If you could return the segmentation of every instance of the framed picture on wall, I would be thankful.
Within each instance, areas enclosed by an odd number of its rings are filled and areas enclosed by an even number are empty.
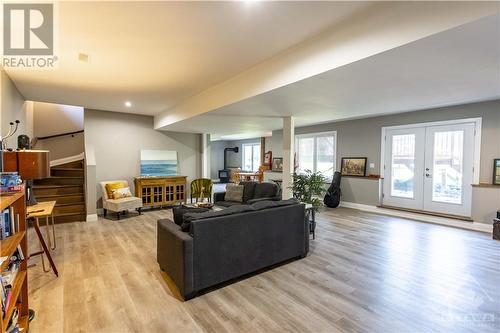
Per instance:
[[[267,152],[266,152],[264,156],[264,160],[263,165],[271,166],[272,164],[272,153],[273,152],[269,151]]]
[[[365,177],[366,175],[367,157],[342,157],[341,162],[341,175],[346,176]]]
[[[493,174],[493,184],[496,185],[500,185],[500,158],[496,159],[494,159]]]
[[[281,158],[273,158],[272,161],[272,171],[277,172],[282,172],[283,170],[283,158],[279,157]]]

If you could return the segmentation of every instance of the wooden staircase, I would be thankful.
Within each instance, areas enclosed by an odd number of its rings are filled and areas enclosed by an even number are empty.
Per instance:
[[[84,169],[84,160],[77,161],[51,167],[51,177],[34,181],[34,191],[35,197],[39,202],[48,201],[56,201],[56,205],[54,210],[55,222],[59,223],[79,221],[86,221],[86,215],[85,194],[84,189],[85,184]]]

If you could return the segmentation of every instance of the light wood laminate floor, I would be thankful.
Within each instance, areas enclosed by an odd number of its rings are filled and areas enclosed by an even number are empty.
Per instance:
[[[58,246],[54,258],[60,273],[59,279],[51,273],[43,273],[38,259],[32,259],[39,264],[29,269],[30,307],[36,309],[36,318],[31,324],[31,332],[336,332],[499,332],[500,325],[500,242],[492,240],[490,235],[357,211],[339,207],[319,214],[316,240],[312,241],[308,257],[256,275],[186,302],[175,299],[164,281],[156,262],[156,219],[170,216],[170,210],[158,210],[118,221],[99,218],[98,222],[61,224],[56,226]],[[36,249],[35,237],[30,232],[30,247]]]

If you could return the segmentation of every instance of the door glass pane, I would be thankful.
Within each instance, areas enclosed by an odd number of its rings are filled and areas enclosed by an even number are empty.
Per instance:
[[[258,169],[261,163],[260,162],[260,144],[256,144],[258,145],[253,145],[253,154],[252,167],[252,171],[258,171]]]
[[[334,136],[318,136],[317,139],[317,172],[321,172],[327,179],[331,179],[333,175],[334,169]]]
[[[391,182],[391,196],[410,198],[414,198],[415,166],[415,134],[407,134],[403,135],[394,135],[392,138],[392,159]]]
[[[313,161],[314,147],[314,138],[310,137],[311,138],[302,138],[298,139],[298,157],[299,171],[303,171],[308,170],[313,171],[314,165]]]
[[[464,131],[448,131],[444,132],[436,132],[434,135],[434,149],[432,175],[432,201],[459,204],[462,202],[462,192],[463,186],[462,182],[463,172],[463,151]]]

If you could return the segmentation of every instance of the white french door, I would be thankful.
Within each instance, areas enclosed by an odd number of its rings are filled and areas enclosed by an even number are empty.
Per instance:
[[[442,125],[387,129],[385,133],[383,204],[386,205],[442,213],[465,216],[471,216],[471,197],[473,176],[474,143],[475,123],[459,123]]]

